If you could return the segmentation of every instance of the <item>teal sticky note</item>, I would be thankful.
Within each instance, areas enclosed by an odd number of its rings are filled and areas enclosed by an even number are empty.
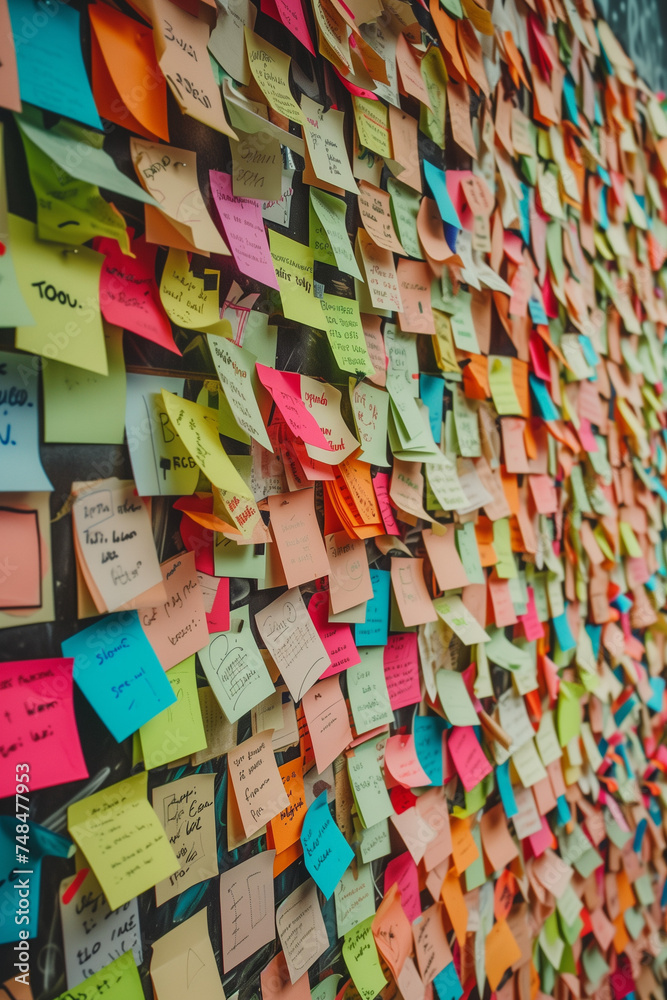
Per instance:
[[[536,405],[539,416],[546,420],[555,420],[560,419],[560,414],[551,397],[548,389],[546,383],[529,372],[529,384],[534,404]]]
[[[433,982],[438,996],[439,1000],[458,1000],[463,994],[463,988],[459,978],[453,961],[447,964],[436,976]]]
[[[143,631],[136,610],[105,616],[102,620],[62,642],[63,655],[74,658],[73,678],[89,702],[117,741],[120,742],[177,700],[167,676]]]
[[[497,783],[504,811],[508,819],[517,814],[518,810],[515,799],[509,771],[509,760],[503,763],[496,768]]]
[[[18,830],[15,816],[0,816],[0,914],[10,914],[11,918],[0,920],[0,945],[17,942],[19,929],[27,931],[29,939],[35,937],[38,931],[39,897],[42,859],[47,856],[66,858],[75,852],[71,841],[35,823],[28,822],[28,833],[24,834]],[[22,910],[20,898],[29,899],[30,905],[28,909]],[[22,846],[26,846],[26,852],[21,851]],[[27,860],[22,862],[24,856]]]
[[[560,648],[565,652],[567,652],[576,647],[576,642],[572,634],[565,612],[560,615],[552,618],[552,622]]]
[[[59,0],[37,7],[32,0],[9,0],[9,11],[15,44],[21,100],[101,130],[102,123],[97,111],[83,60],[80,38],[80,14],[78,10]]]
[[[463,228],[457,212],[451,200],[447,186],[445,172],[424,159],[424,176],[436,202],[443,221],[459,230]]]
[[[330,899],[343,874],[354,858],[354,853],[331,816],[327,799],[327,794],[324,790],[310,806],[305,816],[301,837],[306,868],[326,898]]]
[[[367,602],[365,623],[355,625],[355,642],[357,646],[371,646],[386,645],[388,640],[390,584],[390,575],[388,571],[370,568],[371,583],[373,588],[373,598]]]
[[[443,378],[427,374],[420,374],[419,378],[420,388],[420,396],[428,411],[430,428],[436,443],[440,443],[442,430],[444,386]]]
[[[448,726],[444,720],[435,716],[418,716],[414,717],[414,726],[413,733],[417,755],[419,762],[435,787],[443,784],[443,745],[442,734]]]
[[[653,692],[652,696],[647,702],[647,707],[653,711],[658,712],[662,711],[666,683],[665,678],[659,677],[650,677],[649,682]]]

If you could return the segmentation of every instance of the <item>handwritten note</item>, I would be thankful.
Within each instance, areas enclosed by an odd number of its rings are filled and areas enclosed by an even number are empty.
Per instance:
[[[209,638],[202,595],[197,576],[194,553],[186,552],[160,565],[167,598],[163,604],[150,608],[141,608],[140,620],[145,633],[163,667],[167,670],[208,644]]]
[[[220,875],[220,909],[222,922],[223,968],[226,973],[245,961],[260,948],[275,939],[275,913],[273,871],[275,850],[261,852]]]
[[[295,984],[328,948],[329,942],[323,918],[316,886],[312,880],[308,879],[296,888],[278,908],[276,912],[276,926],[287,964],[291,982]]]
[[[88,773],[82,752],[74,715],[72,673],[72,660],[54,658],[4,663],[0,665],[0,689],[2,693],[3,713],[2,733],[0,737],[0,758],[3,763],[0,782],[0,798],[15,793],[14,765],[28,766],[31,791],[57,784],[87,777]]]
[[[178,870],[179,864],[155,812],[146,799],[148,777],[146,772],[141,772],[68,806],[68,824],[69,832],[88,860],[100,884],[111,909],[116,909]]]
[[[208,645],[199,652],[199,657],[214,694],[229,722],[236,722],[243,715],[273,693],[274,687],[249,626],[240,620],[232,618],[228,632],[212,633]]]
[[[180,864],[180,869],[156,885],[156,905],[160,905],[187,889],[218,874],[214,803],[214,774],[200,774],[185,777],[152,790],[152,804],[172,848]]]
[[[236,264],[243,273],[270,287],[278,288],[261,213],[261,207],[254,198],[239,198],[232,191],[231,175],[212,169],[209,174],[214,201]]]
[[[165,935],[153,942],[150,969],[151,980],[158,1000],[199,1000],[203,995],[209,1000],[226,1000],[208,930],[207,910],[205,906],[193,916],[176,925]]]
[[[327,802],[326,792],[321,792],[309,808],[305,818],[301,838],[306,868],[326,898],[330,898],[343,873],[353,860],[354,854],[331,816]]]
[[[257,627],[280,671],[295,702],[300,701],[304,694],[321,676],[330,664],[330,659],[306,609],[299,588],[294,588],[281,595],[255,617]]]
[[[246,836],[250,836],[262,827],[282,810],[288,807],[289,803],[276,763],[271,743],[271,731],[266,731],[256,735],[238,746],[228,757],[228,766],[230,778],[234,786],[235,795]]]

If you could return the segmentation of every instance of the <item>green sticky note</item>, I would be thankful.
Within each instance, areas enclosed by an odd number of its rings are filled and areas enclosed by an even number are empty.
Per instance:
[[[399,180],[391,177],[387,181],[387,189],[390,195],[390,204],[392,220],[401,244],[409,256],[419,259],[424,259],[418,236],[417,225],[417,218],[421,201],[421,197],[419,193]]]
[[[107,1000],[143,1000],[143,989],[132,950],[122,954],[112,962],[82,981],[75,988],[76,1000],[94,1000],[103,994]],[[56,1000],[68,1000],[74,994],[69,989]]]
[[[307,326],[311,326],[321,330],[326,328],[321,306],[321,300],[315,297],[313,271],[314,258],[312,249],[273,230],[269,230],[270,250],[279,286],[284,317]]]
[[[373,1000],[384,989],[386,982],[380,963],[372,929],[372,925],[375,914],[360,923],[345,935],[342,952],[348,971],[362,1000]]]
[[[107,325],[104,330],[108,367],[106,376],[55,361],[45,362],[42,369],[45,411],[45,442],[87,444],[123,444],[125,427],[126,376],[122,344],[123,336],[121,329]]]
[[[384,742],[384,738],[380,740],[374,738],[354,748],[354,755],[347,758],[348,774],[358,814],[363,824],[367,829],[387,819],[394,811],[383,777],[380,762],[381,752],[378,751],[378,742]]]
[[[511,545],[510,523],[508,518],[500,518],[493,522],[493,544],[498,560],[495,567],[497,575],[500,579],[509,579],[517,576],[518,571]]]
[[[579,735],[581,724],[581,712],[580,699],[584,692],[584,688],[579,685],[565,681],[561,681],[557,709],[557,727],[560,746],[566,746],[571,740]]]
[[[462,674],[452,670],[441,669],[436,672],[436,684],[439,697],[447,718],[452,725],[459,726],[474,726],[479,724],[479,719],[467,690],[464,679]]]
[[[473,522],[465,522],[461,528],[457,529],[455,539],[458,553],[470,583],[475,584],[485,583],[486,578],[480,560]]]
[[[466,891],[468,892],[482,885],[486,882],[485,864],[482,848],[481,837],[481,832],[478,824],[474,824],[470,831],[477,848],[478,856],[468,867],[465,871]],[[468,798],[466,793],[466,807],[468,807]]]
[[[350,666],[346,673],[349,700],[357,733],[362,734],[383,725],[394,721],[384,670],[384,646],[368,646],[359,650],[360,663]]]
[[[319,301],[328,339],[336,362],[342,370],[354,374],[374,375],[374,368],[369,355],[357,300],[325,293]]]
[[[313,211],[320,226],[324,231],[336,265],[340,270],[353,276],[359,280],[363,280],[360,270],[358,266],[346,228],[346,202],[330,193],[311,187],[310,192],[310,206]],[[324,260],[327,264],[332,262],[318,255],[318,246],[313,246],[311,239],[311,245],[316,260]]]
[[[141,742],[145,766],[147,770],[158,767],[206,748],[207,743],[197,691],[195,655],[193,654],[169,670],[166,675],[176,696],[177,701],[143,725],[140,729]]]
[[[454,311],[451,317],[451,323],[453,336],[456,347],[461,350],[476,354],[481,354],[472,314],[472,293],[459,289],[454,302]]]
[[[522,410],[515,389],[512,376],[512,358],[503,356],[489,356],[488,363],[488,374],[492,397],[499,415],[522,415]]]
[[[438,46],[431,46],[421,60],[420,69],[422,77],[430,102],[430,108],[426,104],[420,103],[420,119],[419,124],[420,130],[432,140],[439,148],[444,149],[445,145],[446,99],[447,72],[441,50]],[[456,7],[458,11],[451,11],[457,16],[462,16],[460,0],[450,0],[444,5]]]
[[[363,863],[369,863],[374,860],[387,856],[391,852],[391,847],[388,821],[385,819],[367,828],[361,828],[360,836],[361,840],[361,855]]]

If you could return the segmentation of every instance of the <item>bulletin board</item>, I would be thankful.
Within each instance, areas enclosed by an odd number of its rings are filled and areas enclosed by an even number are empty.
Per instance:
[[[0,652],[0,998],[276,1000],[581,1000],[659,999],[667,961],[665,836],[667,521],[664,331],[667,324],[667,62],[667,13],[659,4],[581,0],[135,0],[0,0],[0,306]],[[21,915],[22,858],[29,858],[30,933]]]

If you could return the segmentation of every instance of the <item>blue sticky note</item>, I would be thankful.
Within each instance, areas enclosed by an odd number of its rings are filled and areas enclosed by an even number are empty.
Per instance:
[[[496,773],[498,786],[504,811],[508,819],[517,814],[518,810],[513,791],[509,769],[509,761],[506,761],[496,768]]]
[[[354,853],[333,819],[327,801],[327,794],[324,790],[310,806],[305,815],[301,837],[306,868],[326,898],[330,899],[342,876],[354,858]]]
[[[569,73],[565,77],[563,85],[563,96],[566,114],[569,119],[578,127],[579,125],[579,117],[575,87],[573,80]]]
[[[459,978],[453,961],[448,963],[437,975],[433,981],[439,1000],[458,1000],[463,994],[463,988]]]
[[[370,573],[373,590],[373,598],[368,601],[366,607],[366,623],[355,625],[355,641],[357,646],[366,646],[387,645],[388,636],[390,587],[390,575],[389,571],[371,568]]]
[[[443,719],[433,716],[418,716],[414,717],[414,728],[413,732],[416,752],[419,762],[434,786],[441,786],[443,782],[443,757],[442,750],[443,744],[442,735],[447,726]]]
[[[552,618],[552,621],[558,642],[562,651],[567,652],[576,647],[576,642],[572,634],[565,612],[560,615]]]
[[[579,334],[579,339],[585,359],[591,367],[595,368],[600,364],[600,359],[589,337],[583,334]],[[590,381],[596,380],[597,376],[593,376]]]
[[[143,631],[136,610],[104,616],[102,620],[62,642],[63,655],[74,658],[73,678],[87,699],[118,742],[135,732],[141,726],[177,700],[166,674]]]
[[[537,298],[531,298],[528,304],[531,317],[533,324],[548,326],[548,318],[542,301]]]
[[[560,414],[549,393],[546,383],[529,372],[529,383],[532,396],[541,417],[546,420],[556,420],[560,418]]]
[[[568,802],[564,795],[562,795],[557,798],[557,811],[559,823],[564,825],[570,822],[572,818],[571,810]]]
[[[641,852],[642,845],[647,827],[647,822],[646,818],[642,818],[638,823],[633,841],[633,850],[637,853]]]
[[[607,191],[603,186],[599,192],[598,208],[599,222],[600,228],[605,231],[609,228],[609,220],[607,208]]]
[[[26,377],[25,355],[1,351],[0,356],[0,399],[4,400],[0,408],[0,466],[5,489],[20,491],[51,491],[53,488],[42,466],[39,448],[39,407],[38,382],[36,378]]]
[[[530,213],[531,189],[527,184],[521,183],[520,187],[522,192],[521,199],[519,203],[520,217],[520,230],[524,243],[530,246],[531,238]]]
[[[103,126],[95,105],[82,54],[80,38],[80,14],[78,10],[59,0],[37,7],[33,0],[9,0],[9,10],[16,51],[21,100],[101,130]]]
[[[15,816],[0,816],[0,913],[7,916],[0,919],[0,944],[17,943],[19,930],[26,930],[29,938],[36,937],[38,930],[39,901],[42,859],[47,856],[66,858],[73,854],[75,849],[71,841],[35,823],[17,823]],[[28,827],[27,835],[23,829],[24,825]]]
[[[648,679],[653,693],[646,706],[653,711],[658,712],[662,711],[666,682],[664,677],[652,677]]]
[[[440,377],[427,374],[420,374],[419,378],[421,399],[428,409],[430,428],[436,443],[440,443],[442,430],[443,408],[444,382]]]
[[[445,223],[455,227],[459,230],[463,228],[457,212],[452,202],[447,188],[445,172],[424,159],[424,176],[438,207],[441,217]]]
[[[600,647],[602,626],[586,623],[585,629],[591,641],[594,656],[597,659]]]

